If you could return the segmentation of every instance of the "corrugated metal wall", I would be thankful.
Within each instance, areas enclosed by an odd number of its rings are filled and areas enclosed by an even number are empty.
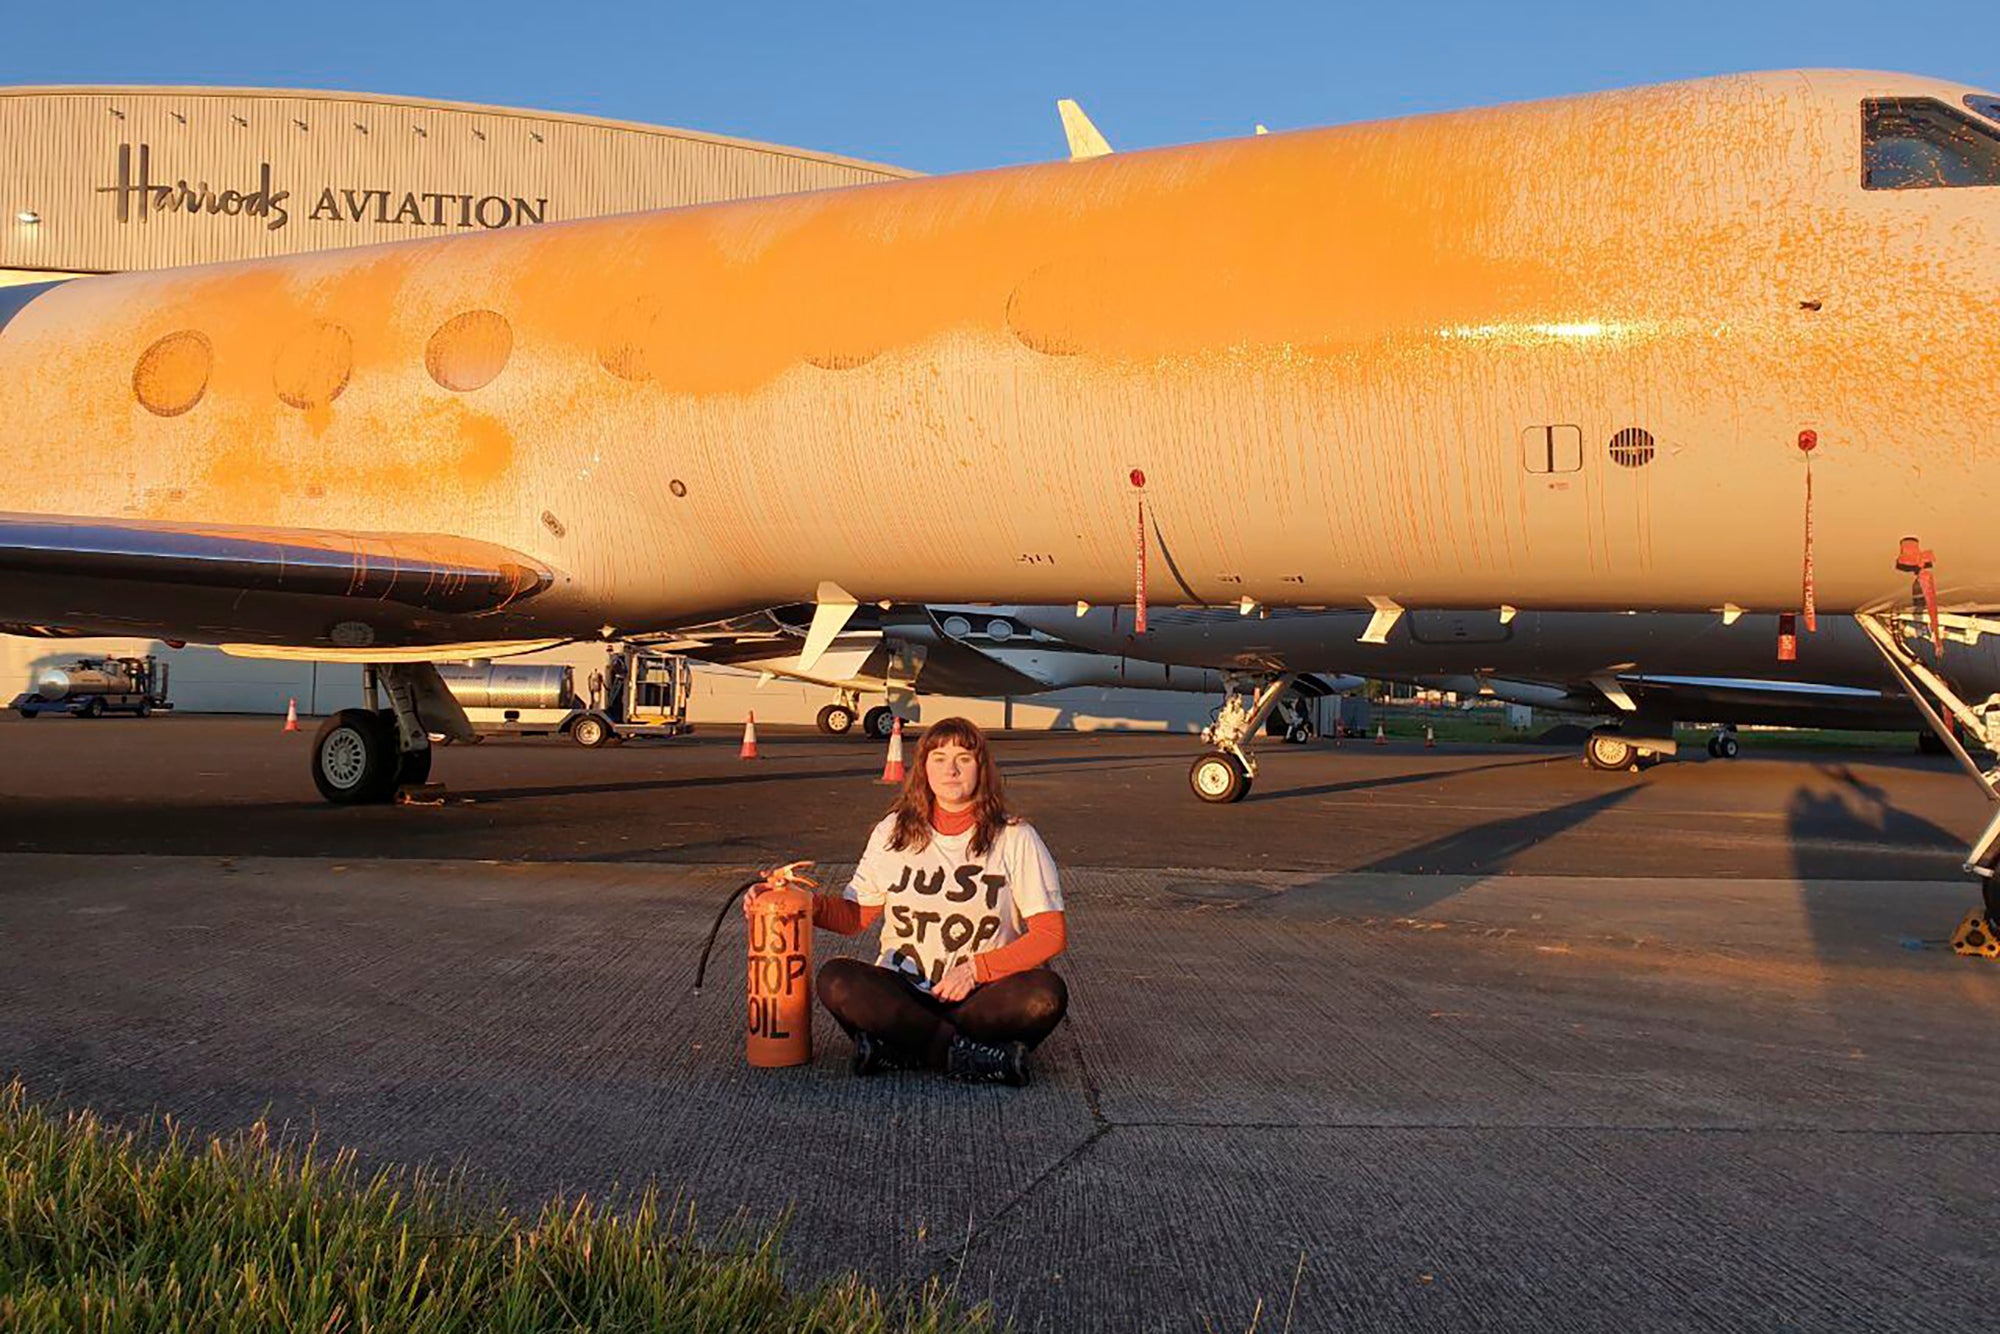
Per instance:
[[[895,179],[913,174],[898,168],[684,131],[527,112],[359,96],[203,89],[0,90],[0,269],[106,272],[229,260]]]

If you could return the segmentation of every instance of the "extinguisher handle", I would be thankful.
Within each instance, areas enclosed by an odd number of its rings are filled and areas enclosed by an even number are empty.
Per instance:
[[[717,914],[701,953],[693,986],[693,991],[696,996],[701,994],[706,967],[721,926],[728,915],[732,906],[747,892],[763,883],[763,878],[759,877],[748,881],[734,889],[725,900]]]

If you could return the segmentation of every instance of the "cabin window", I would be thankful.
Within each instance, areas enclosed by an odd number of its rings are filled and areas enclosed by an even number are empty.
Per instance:
[[[1539,425],[1526,428],[1522,434],[1522,456],[1525,470],[1532,474],[1566,473],[1580,471],[1582,464],[1582,433],[1580,427],[1572,425]]]
[[[1864,154],[1864,188],[1873,189],[1957,188],[2000,185],[2000,129],[1981,123],[1932,98],[1887,98],[1866,100],[1863,104]]]

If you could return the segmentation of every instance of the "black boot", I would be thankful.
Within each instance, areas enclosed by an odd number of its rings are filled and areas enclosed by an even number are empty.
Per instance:
[[[901,1054],[881,1039],[862,1032],[855,1035],[850,1070],[856,1077],[865,1077],[883,1072],[913,1068],[914,1063],[904,1059]]]
[[[996,1083],[1017,1087],[1028,1084],[1027,1045],[1018,1041],[995,1044],[977,1042],[961,1037],[952,1037],[948,1049],[946,1073],[951,1079],[971,1083]]]

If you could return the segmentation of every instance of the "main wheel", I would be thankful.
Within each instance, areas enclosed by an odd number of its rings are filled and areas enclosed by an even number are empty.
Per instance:
[[[1736,758],[1739,751],[1739,744],[1734,734],[1723,734],[1714,740],[1714,753],[1719,758],[1727,760]]]
[[[1196,796],[1204,802],[1214,804],[1230,804],[1241,800],[1250,788],[1250,777],[1236,757],[1226,752],[1212,751],[1200,756],[1192,766],[1189,775],[1190,784]]]
[[[824,734],[839,736],[845,735],[852,731],[856,720],[853,711],[843,704],[836,703],[825,706],[818,713],[816,720],[817,727]]]
[[[1586,745],[1585,757],[1591,767],[1603,771],[1615,771],[1629,768],[1635,763],[1636,752],[1631,743],[1614,732],[1593,732]]]
[[[896,718],[892,710],[885,706],[877,706],[868,710],[863,717],[863,730],[869,737],[879,740],[885,740],[890,737],[893,731]]]
[[[316,734],[312,759],[314,781],[324,799],[337,804],[366,804],[387,801],[393,794],[401,765],[394,726],[377,713],[361,709],[342,709],[326,720]]]
[[[94,719],[103,715],[104,705],[100,697],[92,696],[84,704],[81,711],[81,717]]]
[[[571,739],[577,744],[586,748],[597,748],[606,744],[614,734],[606,719],[594,714],[587,714],[575,721],[570,730]]]

